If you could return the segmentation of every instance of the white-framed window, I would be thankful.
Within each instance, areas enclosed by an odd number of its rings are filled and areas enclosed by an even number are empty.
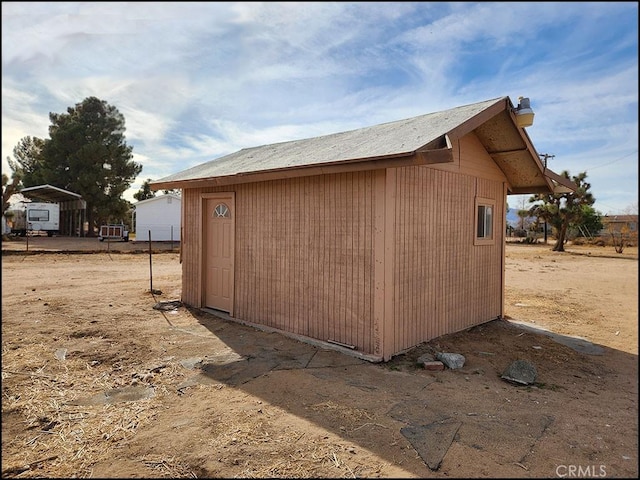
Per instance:
[[[474,245],[491,245],[495,243],[495,200],[481,197],[476,197],[475,206],[475,224]]]

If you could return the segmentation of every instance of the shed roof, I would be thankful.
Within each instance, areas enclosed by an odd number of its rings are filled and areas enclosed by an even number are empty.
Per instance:
[[[602,223],[623,223],[638,222],[638,215],[628,214],[612,215],[608,215],[608,214],[601,217]]]
[[[170,198],[180,201],[182,200],[180,196],[172,193],[168,193],[170,194],[165,194],[139,201],[133,204],[133,207],[137,207],[137,206],[155,202],[161,200],[165,199]]]
[[[82,195],[47,184],[29,187],[22,188],[19,193],[28,198],[39,201],[60,203],[68,201],[78,200],[82,199]]]
[[[221,157],[150,183],[151,189],[196,187],[208,184],[223,185],[304,175],[420,164],[446,163],[453,160],[452,141],[474,130],[489,153],[504,172],[509,182],[511,193],[527,193],[552,192],[560,184],[571,186],[564,178],[545,169],[525,130],[516,124],[513,104],[508,97],[500,97],[443,111],[334,134],[249,148]]]

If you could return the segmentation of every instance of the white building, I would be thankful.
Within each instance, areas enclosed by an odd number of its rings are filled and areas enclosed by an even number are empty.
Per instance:
[[[181,197],[174,194],[165,194],[141,201],[134,204],[135,212],[135,229],[136,241],[149,241],[149,232],[151,232],[151,241],[180,241],[181,215]]]

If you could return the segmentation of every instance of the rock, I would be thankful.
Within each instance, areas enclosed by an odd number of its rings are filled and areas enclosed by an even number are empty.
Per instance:
[[[417,360],[417,364],[421,365],[425,363],[426,362],[431,362],[435,360],[435,357],[431,354],[426,353],[426,354],[421,355]]]
[[[502,375],[501,378],[507,381],[523,385],[529,385],[534,383],[537,376],[537,371],[534,365],[524,360],[517,360],[510,364]]]
[[[182,306],[182,302],[178,300],[174,301],[170,301],[160,302],[156,303],[153,307],[153,309],[164,311],[168,311],[175,310]]]
[[[132,386],[108,390],[104,392],[96,394],[91,397],[86,397],[75,399],[67,403],[70,405],[95,405],[112,404],[122,402],[127,402],[150,399],[156,394],[153,388],[139,385],[134,385]]]
[[[198,357],[191,357],[193,358],[189,358],[181,360],[180,359],[180,364],[185,368],[192,370],[201,367],[203,359]]]
[[[458,369],[463,367],[465,362],[465,357],[461,354],[442,352],[436,354],[437,361],[438,360],[445,364],[448,368],[453,369]]]

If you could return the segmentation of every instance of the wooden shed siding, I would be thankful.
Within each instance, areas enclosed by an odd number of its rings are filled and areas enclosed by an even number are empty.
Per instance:
[[[502,315],[504,217],[506,178],[471,134],[459,142],[460,164],[459,169],[446,169],[439,166],[404,167],[396,170],[396,236],[394,258],[394,300],[393,321],[396,334],[392,350],[398,352],[447,333],[458,331]],[[475,225],[475,196],[495,200],[494,225],[494,243],[490,245],[474,245]]]
[[[237,317],[253,322],[324,340],[332,340],[355,346],[369,353],[372,347],[371,339],[373,252],[373,196],[371,172],[356,173],[319,176],[238,186],[237,201],[237,237],[244,248],[237,249],[238,277],[236,288],[239,293],[237,308]],[[247,188],[253,189],[248,195],[257,200],[254,211],[243,211],[242,200]],[[244,301],[241,292],[250,296],[259,291],[259,297],[252,302],[248,297]],[[250,240],[253,231],[262,241],[256,244]],[[244,284],[251,285],[251,290],[245,289]]]
[[[200,276],[200,224],[191,212],[200,211],[201,195],[208,192],[235,191],[236,230],[235,235],[235,291],[234,316],[243,320],[323,340],[331,340],[357,347],[359,351],[370,353],[375,351],[373,320],[374,278],[374,171],[305,177],[200,189],[186,189],[183,196],[186,212],[184,228],[188,230],[183,257],[183,298],[186,303],[200,306],[199,282],[194,280]]]
[[[453,142],[454,162],[448,163],[430,165],[430,167],[435,169],[466,174],[476,177],[489,179],[501,182],[506,182],[507,180],[503,172],[487,153],[481,142],[473,132],[471,132],[460,139]]]
[[[181,241],[182,273],[182,301],[195,307],[202,307],[202,294],[201,287],[202,283],[201,274],[201,268],[203,251],[202,236],[202,202],[201,195],[202,191],[197,189],[184,189],[182,196],[182,236]]]

